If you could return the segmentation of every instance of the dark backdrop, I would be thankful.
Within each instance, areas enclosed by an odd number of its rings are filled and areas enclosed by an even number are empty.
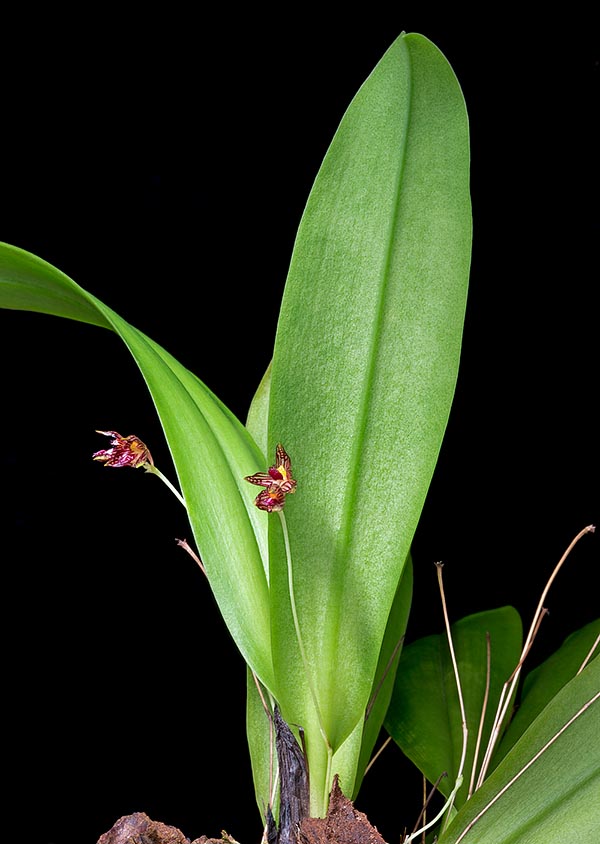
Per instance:
[[[578,530],[598,520],[597,315],[597,46],[589,20],[515,22],[507,15],[448,22],[403,10],[375,14],[368,10],[342,23],[292,14],[289,19],[221,14],[206,21],[180,18],[77,22],[50,44],[40,20],[34,35],[13,31],[5,70],[0,239],[31,251],[55,265],[157,341],[206,382],[242,420],[268,361],[295,231],[314,176],[347,104],[385,50],[402,30],[422,32],[444,51],[462,84],[471,120],[474,251],[461,371],[446,438],[414,545],[417,591],[407,639],[443,629],[433,562],[443,560],[451,616],[512,603],[528,624],[548,574]],[[244,731],[245,672],[201,574],[173,540],[189,533],[182,509],[157,480],[134,471],[112,472],[91,461],[92,452],[107,445],[95,428],[138,434],[151,446],[157,465],[172,476],[171,464],[149,396],[124,346],[106,331],[41,315],[0,311],[2,378],[2,554],[6,627],[4,638],[7,768],[33,842],[91,844],[122,815],[138,810],[182,829],[190,838],[226,829],[243,843],[260,840]],[[587,536],[572,555],[548,601],[550,611],[532,657],[532,666],[548,655],[571,630],[597,617],[598,538]],[[390,747],[367,779],[357,804],[391,841],[414,819],[420,780]]]

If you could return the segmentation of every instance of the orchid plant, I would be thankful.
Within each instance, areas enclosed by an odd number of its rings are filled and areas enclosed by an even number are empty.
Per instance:
[[[523,644],[521,619],[511,607],[488,610],[453,623],[448,616],[446,635],[429,637],[401,648],[412,600],[411,544],[439,454],[457,380],[471,256],[468,118],[460,86],[445,56],[423,35],[402,33],[389,48],[349,105],[321,166],[300,223],[283,296],[272,358],[244,422],[163,348],[45,260],[8,244],[0,244],[0,306],[66,317],[117,332],[135,360],[153,398],[177,472],[176,484],[155,466],[148,447],[134,434],[100,431],[111,443],[92,457],[105,466],[141,468],[162,478],[186,509],[196,549],[184,543],[201,567],[248,671],[247,730],[257,803],[269,841],[275,823],[281,843],[290,785],[277,759],[277,717],[292,730],[307,765],[292,826],[306,816],[325,817],[334,780],[354,800],[383,728],[446,799],[439,815],[419,826],[436,829],[440,844],[592,840],[600,825],[600,789],[598,621],[574,633],[553,657],[525,678],[517,716],[510,718],[524,661],[543,612],[543,601]],[[594,531],[589,525],[573,542]],[[406,841],[425,834],[419,827]]]

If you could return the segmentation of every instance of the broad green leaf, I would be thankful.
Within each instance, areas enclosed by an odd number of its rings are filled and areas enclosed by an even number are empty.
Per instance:
[[[576,675],[593,646],[596,642],[595,657],[598,660],[598,636],[600,632],[600,620],[596,620],[570,635],[559,649],[543,663],[525,677],[518,708],[499,746],[497,754],[493,760],[493,766],[497,765],[515,743],[525,730],[562,687]]]
[[[423,638],[405,647],[402,653],[396,677],[396,683],[385,721],[386,728],[405,754],[433,784],[444,771],[449,775],[440,782],[439,790],[447,797],[457,780],[463,744],[462,720],[456,681],[446,633]],[[486,691],[487,653],[487,637],[489,633],[490,672],[489,693],[476,770],[478,770],[490,733],[502,687],[518,663],[522,646],[522,627],[519,615],[511,606],[470,615],[450,626],[466,714],[468,744],[463,785],[457,794],[456,805],[461,806],[468,793],[480,722]]]
[[[502,762],[458,813],[447,831],[438,839],[440,844],[540,844],[568,842],[580,844],[597,844],[600,827],[600,745],[598,738],[600,727],[600,660],[595,659],[587,668],[562,688],[523,734]]]
[[[462,92],[447,60],[431,42],[419,35],[402,35],[394,42],[354,98],[342,120],[318,174],[299,227],[282,304],[273,358],[269,427],[269,455],[281,441],[291,457],[298,488],[286,506],[298,613],[309,665],[307,670],[321,710],[319,725],[291,617],[286,561],[277,518],[270,521],[271,605],[275,669],[282,712],[287,721],[302,724],[307,732],[314,810],[323,812],[322,793],[328,762],[321,725],[334,752],[363,719],[375,675],[388,618],[438,456],[453,397],[459,362],[471,249],[468,122]]]
[[[173,459],[187,507],[196,545],[205,565],[210,583],[225,621],[242,654],[267,686],[273,688],[269,617],[266,525],[253,505],[253,490],[242,478],[263,468],[264,457],[246,429],[200,380],[177,362],[172,356],[57,269],[41,259],[10,245],[0,243],[0,307],[38,311],[74,319],[113,330],[121,337],[140,368],[158,412]]]

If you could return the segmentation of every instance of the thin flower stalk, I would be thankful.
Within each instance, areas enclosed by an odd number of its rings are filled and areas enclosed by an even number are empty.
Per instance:
[[[582,663],[577,672],[577,674],[580,674],[588,664],[600,642],[600,633],[599,633]]]
[[[395,659],[404,641],[405,636],[403,634],[396,644],[386,666],[377,686],[370,698],[365,711],[365,721],[368,720],[383,685],[391,669]]]
[[[401,843],[404,844],[413,838],[413,836],[421,832],[423,844],[425,841],[425,833],[428,826],[427,819],[427,808],[434,795],[438,790],[441,780],[447,776],[447,772],[442,772],[438,777],[427,795],[427,781],[425,776],[423,776],[423,803],[422,808],[417,818],[413,831],[409,836],[405,833]]]
[[[145,469],[147,472],[156,476],[165,484],[187,511],[187,506],[185,500],[178,490],[174,486],[169,480],[156,466],[153,465]]]
[[[392,736],[388,736],[385,740],[382,745],[373,756],[366,767],[364,773],[364,777],[372,767],[377,759],[378,759],[385,749],[392,741]]]
[[[182,539],[184,540],[177,539],[176,541],[178,545],[186,551],[198,565],[201,570],[206,577],[207,575],[206,570],[200,557],[196,554],[187,541],[188,540]]]
[[[441,599],[449,647],[455,678],[461,715],[461,722],[463,738],[461,757],[457,777],[457,783],[462,784],[463,778],[463,774],[466,758],[468,739],[468,730],[464,700],[458,667],[453,643],[444,590],[443,585],[443,564],[438,562],[436,566]],[[448,819],[458,788],[455,787],[453,791],[447,807],[448,811]]]
[[[297,484],[292,474],[290,457],[282,445],[277,443],[274,465],[269,468],[267,472],[259,472],[244,478],[250,483],[263,487],[255,499],[255,507],[269,513],[277,512],[280,518],[285,549],[291,611],[297,640],[309,690],[316,713],[320,732],[327,750],[327,763],[326,790],[332,774],[331,770],[333,755],[333,750],[327,737],[316,691],[313,684],[309,665],[298,618],[295,595],[291,548],[287,523],[283,512],[287,495],[295,493]],[[326,805],[329,791],[323,796]]]
[[[600,699],[600,691],[577,711],[540,749],[511,779],[504,787],[497,792],[494,796],[474,818],[468,824],[456,840],[455,844],[459,844],[473,827],[481,818],[497,801],[555,742],[590,706]]]
[[[409,844],[437,823],[453,805],[455,797],[459,790],[462,784],[463,778],[458,776],[455,785],[446,802],[437,814],[428,822],[422,827],[409,835],[402,844]]]
[[[447,800],[435,817],[419,829],[410,834],[405,840],[405,844],[408,844],[434,825],[445,815],[448,819],[457,794],[463,782],[463,773],[467,751],[468,731],[463,695],[453,643],[450,624],[446,605],[442,574],[443,564],[438,562],[436,566],[446,630],[457,690],[461,715],[461,722],[463,738],[461,757],[455,784]]]
[[[281,509],[278,513],[281,522],[285,547],[288,576],[288,586],[292,615],[298,644],[305,671],[308,686],[318,719],[319,729],[327,750],[327,759],[326,792],[324,796],[324,803],[327,804],[328,794],[328,786],[332,773],[331,769],[333,756],[333,750],[327,737],[317,696],[312,680],[308,661],[299,622],[296,605],[293,577],[292,557],[287,524],[284,513]]]
[[[472,766],[471,775],[467,799],[470,799],[475,789],[475,778],[477,762],[479,755],[489,696],[491,677],[491,651],[490,634],[486,630],[486,683],[476,743]]]
[[[497,742],[512,698],[519,680],[521,670],[525,659],[533,643],[543,617],[547,611],[543,606],[550,588],[563,565],[574,547],[585,534],[595,531],[595,525],[589,525],[580,531],[571,542],[556,565],[546,584],[538,603],[520,659],[512,675],[506,682],[503,688],[499,705],[491,735],[481,768],[476,788],[480,787],[485,778],[495,746]]]
[[[279,772],[274,772],[275,767],[274,762],[275,755],[274,750],[274,726],[272,712],[274,706],[274,702],[272,697],[269,692],[270,706],[267,704],[264,693],[259,680],[255,672],[251,670],[252,676],[254,682],[264,711],[269,723],[269,808],[273,807],[278,784]],[[269,821],[268,816],[263,829],[261,844],[268,844]]]

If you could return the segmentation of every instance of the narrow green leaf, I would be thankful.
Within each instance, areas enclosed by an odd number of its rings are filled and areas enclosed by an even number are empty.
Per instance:
[[[446,634],[424,637],[404,648],[396,676],[396,683],[385,721],[386,728],[405,754],[432,783],[445,771],[448,775],[439,785],[440,792],[447,796],[455,785],[463,746],[462,720],[455,677]],[[490,640],[490,673],[489,696],[477,765],[478,770],[489,737],[502,687],[518,663],[522,646],[522,625],[517,611],[510,606],[468,616],[450,626],[465,707],[468,732],[468,747],[464,772],[464,782],[456,797],[456,806],[462,805],[468,793],[481,715],[486,694],[487,634]]]
[[[9,309],[33,311],[65,317],[110,329],[110,324],[98,307],[98,301],[79,286],[57,268],[31,253],[5,243],[0,243],[0,307]]]
[[[580,844],[597,844],[600,824],[600,744],[598,737],[600,726],[600,660],[595,659],[584,671],[564,686],[523,734],[505,758],[483,785],[458,813],[447,831],[439,839],[439,844],[546,844],[550,842],[576,842]]]
[[[273,688],[269,616],[266,525],[253,505],[253,490],[242,478],[262,468],[264,458],[247,430],[199,379],[182,366],[167,352],[50,264],[13,246],[0,243],[0,307],[38,311],[75,319],[113,330],[120,336],[136,361],[149,388],[169,445],[187,507],[196,545],[206,568],[210,584],[224,619],[243,656],[268,687]]]
[[[301,220],[284,295],[273,357],[268,452],[282,441],[291,457],[299,488],[286,507],[293,560],[297,607],[325,733],[335,751],[364,716],[390,611],[439,452],[452,401],[458,369],[470,260],[471,231],[468,125],[462,93],[449,64],[433,44],[420,35],[403,35],[392,45],[352,101],[325,157]],[[312,783],[318,783],[327,764],[291,618],[286,565],[277,520],[271,520],[271,598],[275,668],[284,718],[307,728]]]

